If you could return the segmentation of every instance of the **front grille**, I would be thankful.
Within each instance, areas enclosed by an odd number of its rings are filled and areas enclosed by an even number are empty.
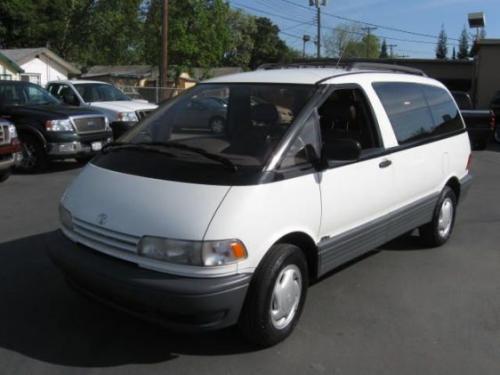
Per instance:
[[[0,145],[3,145],[10,144],[11,140],[10,139],[9,133],[9,129],[8,125],[0,125]]]
[[[77,117],[71,118],[76,128],[77,133],[82,134],[95,133],[102,132],[106,130],[106,122],[104,116],[94,116],[90,117]]]
[[[139,120],[141,120],[147,117],[153,110],[140,110],[135,112]]]
[[[73,218],[73,233],[83,238],[88,243],[95,245],[96,246],[90,246],[98,249],[97,250],[104,248],[110,250],[116,250],[125,251],[131,253],[137,253],[137,246],[141,238],[111,230],[98,226],[76,218]]]

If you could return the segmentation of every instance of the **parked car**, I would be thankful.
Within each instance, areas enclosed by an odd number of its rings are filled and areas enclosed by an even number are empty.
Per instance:
[[[470,96],[467,92],[453,91],[452,94],[460,109],[466,125],[473,148],[480,150],[484,150],[487,146],[493,137],[496,125],[496,118],[495,113],[491,110],[475,110]]]
[[[114,139],[118,138],[134,126],[142,119],[158,107],[156,104],[151,104],[144,100],[132,100],[116,87],[108,83],[96,81],[71,80],[69,81],[56,81],[48,83],[47,88],[50,93],[61,100],[68,105],[79,106],[88,106],[99,111],[104,114],[107,118],[113,131]]]
[[[500,91],[496,92],[491,102],[490,107],[495,114],[497,119],[500,119]],[[500,143],[500,124],[497,124],[495,130],[494,134],[494,138],[497,143]]]
[[[21,150],[15,126],[8,121],[0,117],[0,183],[3,182],[9,178],[12,169],[15,165],[20,163],[22,157],[20,151]]]
[[[41,87],[31,83],[19,81],[0,81],[0,115],[10,120],[15,125],[22,144],[23,159],[19,168],[31,172],[45,169],[51,160],[71,158],[75,158],[80,161],[86,161],[98,152],[104,145],[112,140],[112,133],[105,116],[89,108],[75,108],[63,104]]]
[[[450,92],[441,83],[429,78],[370,70],[322,69],[318,68],[257,71],[211,79],[165,104],[116,143],[105,147],[69,186],[60,202],[61,231],[48,237],[49,255],[75,288],[114,307],[179,330],[216,329],[238,324],[245,338],[261,346],[270,346],[286,338],[297,324],[305,302],[308,285],[343,264],[417,227],[425,245],[442,246],[452,235],[458,203],[463,200],[470,185],[471,145],[462,119]],[[184,102],[207,95],[228,96],[226,134],[178,133],[172,116]],[[288,124],[281,122],[277,107],[287,108],[291,114]],[[257,111],[250,105],[255,95],[266,102]],[[207,113],[199,113],[199,123],[206,123]]]

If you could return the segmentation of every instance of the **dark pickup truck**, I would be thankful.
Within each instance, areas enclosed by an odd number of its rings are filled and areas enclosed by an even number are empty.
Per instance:
[[[465,92],[453,91],[452,94],[460,109],[465,122],[470,139],[472,147],[477,150],[484,150],[493,137],[493,134],[495,130],[496,122],[495,113],[491,110],[478,110],[474,109],[470,95]]]
[[[0,118],[0,182],[7,180],[11,173],[12,168],[21,161],[20,149],[20,144],[18,139],[16,130],[14,125],[6,120]]]
[[[20,165],[21,169],[31,172],[45,169],[51,160],[72,158],[82,161],[88,160],[101,149],[104,145],[112,140],[112,131],[105,116],[97,111],[86,108],[73,107],[63,104],[41,87],[32,83],[17,81],[0,81],[0,116],[11,121],[15,126],[20,139],[23,155],[23,160]]]

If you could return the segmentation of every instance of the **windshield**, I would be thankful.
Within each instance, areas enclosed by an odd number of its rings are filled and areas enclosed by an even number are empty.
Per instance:
[[[124,101],[128,101],[131,99],[118,89],[110,84],[100,83],[84,83],[80,84],[74,84],[76,89],[85,102],[89,103],[94,102]]]
[[[42,105],[59,104],[60,102],[47,91],[39,86],[29,83],[22,84],[18,83],[2,83],[0,86],[0,105],[3,106],[37,105]]]
[[[235,166],[263,166],[295,119],[314,92],[316,86],[306,85],[249,84],[201,84],[177,98],[167,103],[119,140],[119,144],[153,144],[167,148],[169,152],[175,153],[177,159],[188,160],[198,163],[216,163],[213,157],[208,159],[207,155],[225,159]]]

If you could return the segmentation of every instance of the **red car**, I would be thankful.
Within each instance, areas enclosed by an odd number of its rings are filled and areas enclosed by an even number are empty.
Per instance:
[[[0,118],[0,182],[5,181],[10,176],[12,167],[20,162],[21,154],[21,149],[15,126],[6,120]]]

